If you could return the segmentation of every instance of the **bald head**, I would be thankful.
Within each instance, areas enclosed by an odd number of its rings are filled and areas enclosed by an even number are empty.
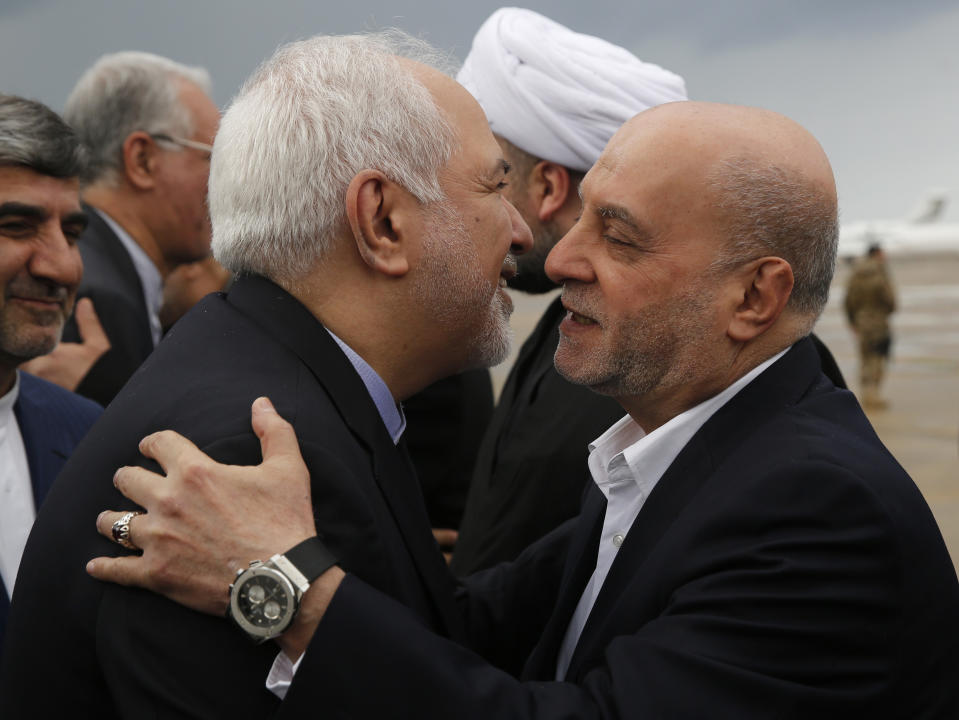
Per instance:
[[[762,109],[703,102],[685,102],[662,105],[635,116],[616,134],[599,162],[604,164],[641,163],[644,168],[656,168],[663,187],[662,202],[673,204],[673,212],[701,211],[703,219],[710,219],[724,241],[714,267],[721,272],[767,254],[782,258],[791,265],[795,281],[788,307],[805,318],[804,329],[808,331],[825,305],[834,270],[838,229],[836,188],[831,166],[821,146],[807,130],[783,115]]]

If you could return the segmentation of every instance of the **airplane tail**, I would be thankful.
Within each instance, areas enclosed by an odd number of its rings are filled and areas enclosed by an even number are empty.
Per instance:
[[[947,203],[947,198],[944,192],[931,192],[914,213],[905,220],[912,224],[928,224],[936,222],[943,214]]]

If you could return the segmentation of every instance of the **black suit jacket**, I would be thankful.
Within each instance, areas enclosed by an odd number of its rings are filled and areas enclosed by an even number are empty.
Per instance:
[[[209,295],[178,323],[105,413],[76,452],[49,495],[27,547],[11,610],[6,661],[0,676],[0,717],[160,717],[235,718],[261,717],[275,709],[276,699],[263,685],[278,648],[271,643],[255,647],[225,619],[197,614],[151,593],[93,581],[83,570],[93,556],[118,553],[117,546],[96,534],[93,521],[101,509],[131,507],[111,486],[116,467],[141,462],[135,447],[142,436],[161,428],[175,428],[219,461],[243,464],[260,462],[259,444],[249,425],[250,404],[257,396],[267,395],[294,426],[310,471],[317,524],[344,567],[408,606],[423,626],[456,637],[458,620],[450,602],[452,582],[431,535],[414,474],[402,451],[395,447],[360,377],[321,324],[296,299],[263,278],[242,278],[227,295]]]
[[[523,683],[410,621],[403,610],[350,575],[340,588],[320,626],[283,709],[283,717],[308,718],[321,701],[331,716],[445,718],[861,718],[959,718],[959,583],[935,521],[915,485],[878,440],[851,393],[837,389],[820,371],[814,344],[805,339],[763,373],[704,424],[657,483],[621,547],[580,638],[564,683],[553,682],[558,652],[571,615],[594,566],[605,506],[600,492],[591,492],[581,517],[526,551],[513,566],[503,565],[469,579],[466,607],[470,636],[499,644],[550,614],[541,641],[527,661]],[[542,560],[555,551],[557,535],[570,544],[564,570]],[[362,671],[363,684],[348,682]],[[548,597],[558,584],[555,606]]]
[[[20,388],[14,412],[22,438],[30,474],[35,508],[40,508],[54,480],[79,442],[102,412],[102,408],[95,403],[53,384],[24,372],[20,372]],[[0,649],[2,651],[8,607],[8,590],[0,579]]]
[[[95,364],[77,387],[76,392],[106,406],[153,350],[154,346],[142,285],[129,254],[113,231],[93,208],[84,206],[90,221],[79,241],[84,270],[77,297],[90,297],[112,347]],[[80,340],[75,321],[72,317],[64,329],[63,339],[74,343]]]
[[[492,418],[483,437],[473,471],[462,523],[451,566],[455,574],[463,576],[515,558],[530,544],[578,513],[583,493],[590,476],[587,469],[588,445],[625,413],[615,400],[563,379],[554,368],[553,359],[558,339],[558,326],[566,313],[558,298],[552,302],[521,349],[507,379]]]
[[[459,529],[470,483],[470,471],[476,458],[481,439],[493,413],[493,390],[489,369],[484,368],[468,370],[435,382],[403,403],[407,426],[403,436],[415,467],[424,496],[431,527]]]

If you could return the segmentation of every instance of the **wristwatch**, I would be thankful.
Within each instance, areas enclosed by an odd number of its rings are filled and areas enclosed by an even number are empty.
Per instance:
[[[312,537],[298,544],[284,554],[275,555],[267,561],[253,561],[248,568],[238,570],[236,579],[230,586],[230,601],[226,615],[255,642],[260,643],[280,635],[290,626],[299,608],[300,600],[310,584],[338,561],[318,537]]]

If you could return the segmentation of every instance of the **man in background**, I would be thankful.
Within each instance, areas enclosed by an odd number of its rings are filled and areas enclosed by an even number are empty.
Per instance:
[[[896,296],[888,270],[884,252],[877,243],[868,248],[866,255],[854,267],[848,282],[844,302],[846,316],[856,338],[860,365],[860,390],[862,404],[869,409],[885,409],[888,403],[881,397],[880,388],[890,354],[892,339],[889,318],[896,309]]]
[[[106,406],[159,342],[162,332],[159,313],[162,302],[164,279],[177,267],[209,255],[210,229],[206,200],[210,155],[220,113],[209,96],[210,80],[206,71],[143,52],[123,52],[103,56],[81,77],[65,104],[64,119],[75,129],[89,156],[83,179],[83,200],[89,208],[89,225],[79,243],[85,270],[78,295],[92,299],[111,346],[79,383],[76,391]],[[64,338],[73,341],[84,339],[75,324],[69,324]]]
[[[83,267],[76,243],[87,221],[80,206],[78,184],[83,159],[75,134],[56,114],[38,102],[0,94],[0,646],[2,650],[10,597],[18,574],[21,555],[36,514],[58,472],[102,410],[97,404],[17,369],[19,364],[49,352],[57,345],[66,319],[70,316]]]

